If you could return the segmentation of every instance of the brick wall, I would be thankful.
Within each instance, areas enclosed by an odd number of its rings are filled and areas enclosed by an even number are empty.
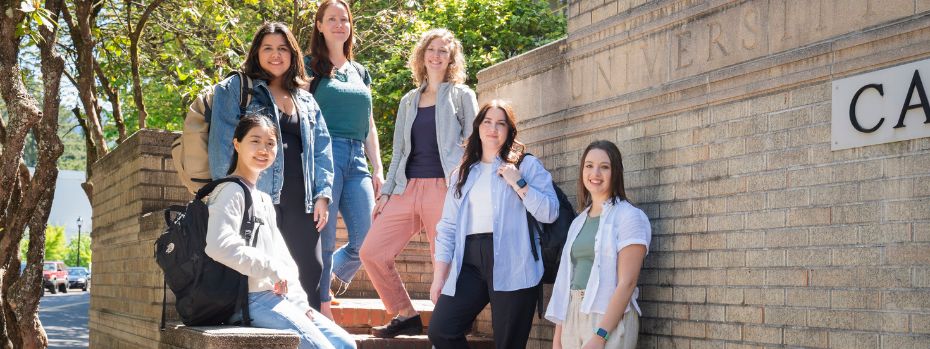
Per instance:
[[[930,3],[921,1],[817,1],[569,1],[569,37],[478,73],[479,102],[502,97],[514,101],[523,139],[570,195],[574,196],[580,155],[587,143],[600,138],[616,142],[623,153],[627,194],[651,219],[654,237],[640,279],[643,314],[639,348],[928,348],[930,342],[930,138],[837,151],[830,151],[831,80],[930,57]],[[552,326],[539,320],[530,347],[548,347]],[[480,318],[479,331],[490,332],[487,313]],[[830,16],[814,16],[819,8]]]
[[[178,182],[170,161],[170,146],[176,135],[166,132],[143,130],[135,134],[94,165],[91,181],[94,185],[94,193],[92,201],[93,219],[94,284],[92,288],[89,314],[90,348],[158,348],[162,295],[162,275],[153,258],[153,241],[164,229],[163,209],[171,204],[179,204],[191,198]]]

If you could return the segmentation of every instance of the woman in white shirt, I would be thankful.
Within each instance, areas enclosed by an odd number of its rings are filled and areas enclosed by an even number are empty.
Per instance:
[[[219,184],[207,198],[209,210],[205,251],[209,257],[248,277],[248,296],[251,324],[256,327],[291,330],[300,337],[299,349],[353,349],[357,346],[350,334],[310,306],[305,292],[299,282],[297,267],[278,228],[274,206],[271,197],[255,187],[261,173],[273,164],[277,154],[277,143],[280,138],[279,128],[269,116],[250,114],[241,119],[234,131],[232,162],[227,175],[240,178],[249,188],[248,193],[239,185],[229,182]],[[249,245],[239,234],[244,214],[246,194],[252,198],[252,210],[256,222],[254,247]],[[228,322],[235,323],[243,318],[238,311]]]
[[[500,348],[526,348],[538,295],[537,286],[543,275],[542,261],[533,258],[531,243],[539,250],[538,241],[530,239],[526,215],[528,211],[538,222],[551,223],[558,217],[559,206],[550,174],[536,157],[527,155],[517,168],[523,146],[516,141],[517,131],[513,110],[507,102],[495,100],[482,106],[474,121],[461,164],[453,175],[445,198],[442,217],[437,227],[433,280],[430,291],[431,299],[436,305],[428,329],[430,342],[438,349],[468,348],[465,336],[479,313],[490,303],[495,347]]]
[[[563,252],[551,299],[545,317],[556,324],[552,348],[635,348],[638,334],[640,310],[636,301],[638,294],[637,281],[651,238],[651,230],[648,218],[642,211],[628,202],[625,194],[621,153],[613,142],[600,140],[591,143],[583,152],[578,189],[579,207],[586,207],[571,225]]]

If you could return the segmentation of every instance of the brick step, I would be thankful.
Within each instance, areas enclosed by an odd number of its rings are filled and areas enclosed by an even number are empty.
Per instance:
[[[367,334],[372,326],[378,326],[388,323],[392,317],[384,310],[384,306],[380,299],[374,298],[338,298],[339,304],[332,306],[333,317],[337,323],[351,333]],[[434,306],[430,300],[413,300],[414,309],[419,312],[424,325],[424,329],[428,326]]]
[[[426,335],[412,336],[400,336],[390,339],[377,338],[366,335],[354,335],[358,349],[431,349],[432,347]],[[467,340],[470,348],[477,349],[494,349],[494,344],[491,338],[472,336],[467,336]]]

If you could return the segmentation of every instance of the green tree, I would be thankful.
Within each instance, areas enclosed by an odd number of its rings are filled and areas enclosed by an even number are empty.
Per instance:
[[[563,1],[528,0],[369,0],[350,1],[356,21],[356,59],[366,66],[373,76],[373,111],[381,138],[382,154],[386,163],[390,161],[391,141],[397,106],[404,93],[413,88],[411,76],[406,64],[409,53],[421,33],[431,28],[444,27],[454,32],[463,44],[468,66],[468,84],[475,86],[477,71],[564,36],[566,31]],[[224,78],[227,73],[238,68],[244,59],[254,30],[265,21],[282,21],[288,23],[303,48],[307,49],[317,2],[310,0],[283,2],[253,0],[241,2],[196,0],[190,1],[166,0],[155,6],[139,39],[139,74],[147,116],[146,127],[177,131],[181,129],[187,106],[200,91]],[[139,111],[133,97],[129,34],[142,13],[140,5],[114,0],[101,0],[104,5],[96,16],[98,79],[101,100],[106,99],[112,106],[101,110],[105,137],[111,141],[137,129]],[[115,121],[117,110],[125,120]]]
[[[63,226],[55,226],[49,225],[46,230],[45,247],[45,259],[50,261],[55,260],[64,260],[67,254],[67,250],[65,238],[65,231]]]
[[[65,231],[63,226],[58,226],[48,225],[46,229],[45,240],[45,259],[50,261],[55,260],[67,261],[67,258],[77,258],[72,251],[76,251],[76,239],[72,239],[67,245],[65,239]],[[29,240],[24,238],[20,242],[19,247],[21,256],[25,256],[28,248]],[[88,247],[87,256],[90,256],[89,246],[90,238],[86,236],[82,236],[82,251],[86,245]],[[84,262],[85,254],[81,254],[83,264]],[[66,262],[67,265],[71,266],[71,264]]]
[[[560,38],[566,34],[566,22],[561,8],[552,8],[547,1],[530,0],[427,0],[423,1],[376,1],[354,2],[353,7],[356,18],[356,32],[360,37],[358,48],[358,60],[367,66],[373,77],[373,111],[379,132],[383,159],[386,164],[390,162],[393,133],[397,107],[402,96],[414,87],[407,61],[413,46],[424,31],[434,28],[446,28],[453,32],[462,43],[467,65],[468,77],[466,83],[474,87],[477,82],[477,72],[492,65]]]
[[[65,264],[69,266],[77,266],[88,267],[92,261],[91,240],[88,231],[88,235],[82,235],[80,239],[80,246],[78,246],[78,238],[71,239],[68,244],[66,256],[64,259]],[[80,249],[80,263],[78,263],[78,252]]]

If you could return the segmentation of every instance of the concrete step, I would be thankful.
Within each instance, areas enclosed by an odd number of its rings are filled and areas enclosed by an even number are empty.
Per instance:
[[[297,335],[289,331],[268,329],[252,327],[226,326],[210,326],[190,327],[177,323],[169,323],[164,331],[160,332],[161,340],[160,349],[240,349],[257,348],[287,349],[298,348],[299,340]]]
[[[412,336],[400,336],[390,339],[377,338],[366,335],[354,335],[358,349],[431,349],[432,347],[426,335]],[[470,348],[477,349],[494,349],[494,344],[491,338],[472,336],[468,336],[467,340]]]
[[[383,304],[380,299],[362,298],[337,298],[339,304],[332,306],[333,317],[337,324],[341,326],[351,333],[364,334],[368,334],[371,327],[387,324],[393,317],[385,312]],[[413,300],[414,309],[419,311],[425,330],[428,326],[434,306],[430,300]]]

